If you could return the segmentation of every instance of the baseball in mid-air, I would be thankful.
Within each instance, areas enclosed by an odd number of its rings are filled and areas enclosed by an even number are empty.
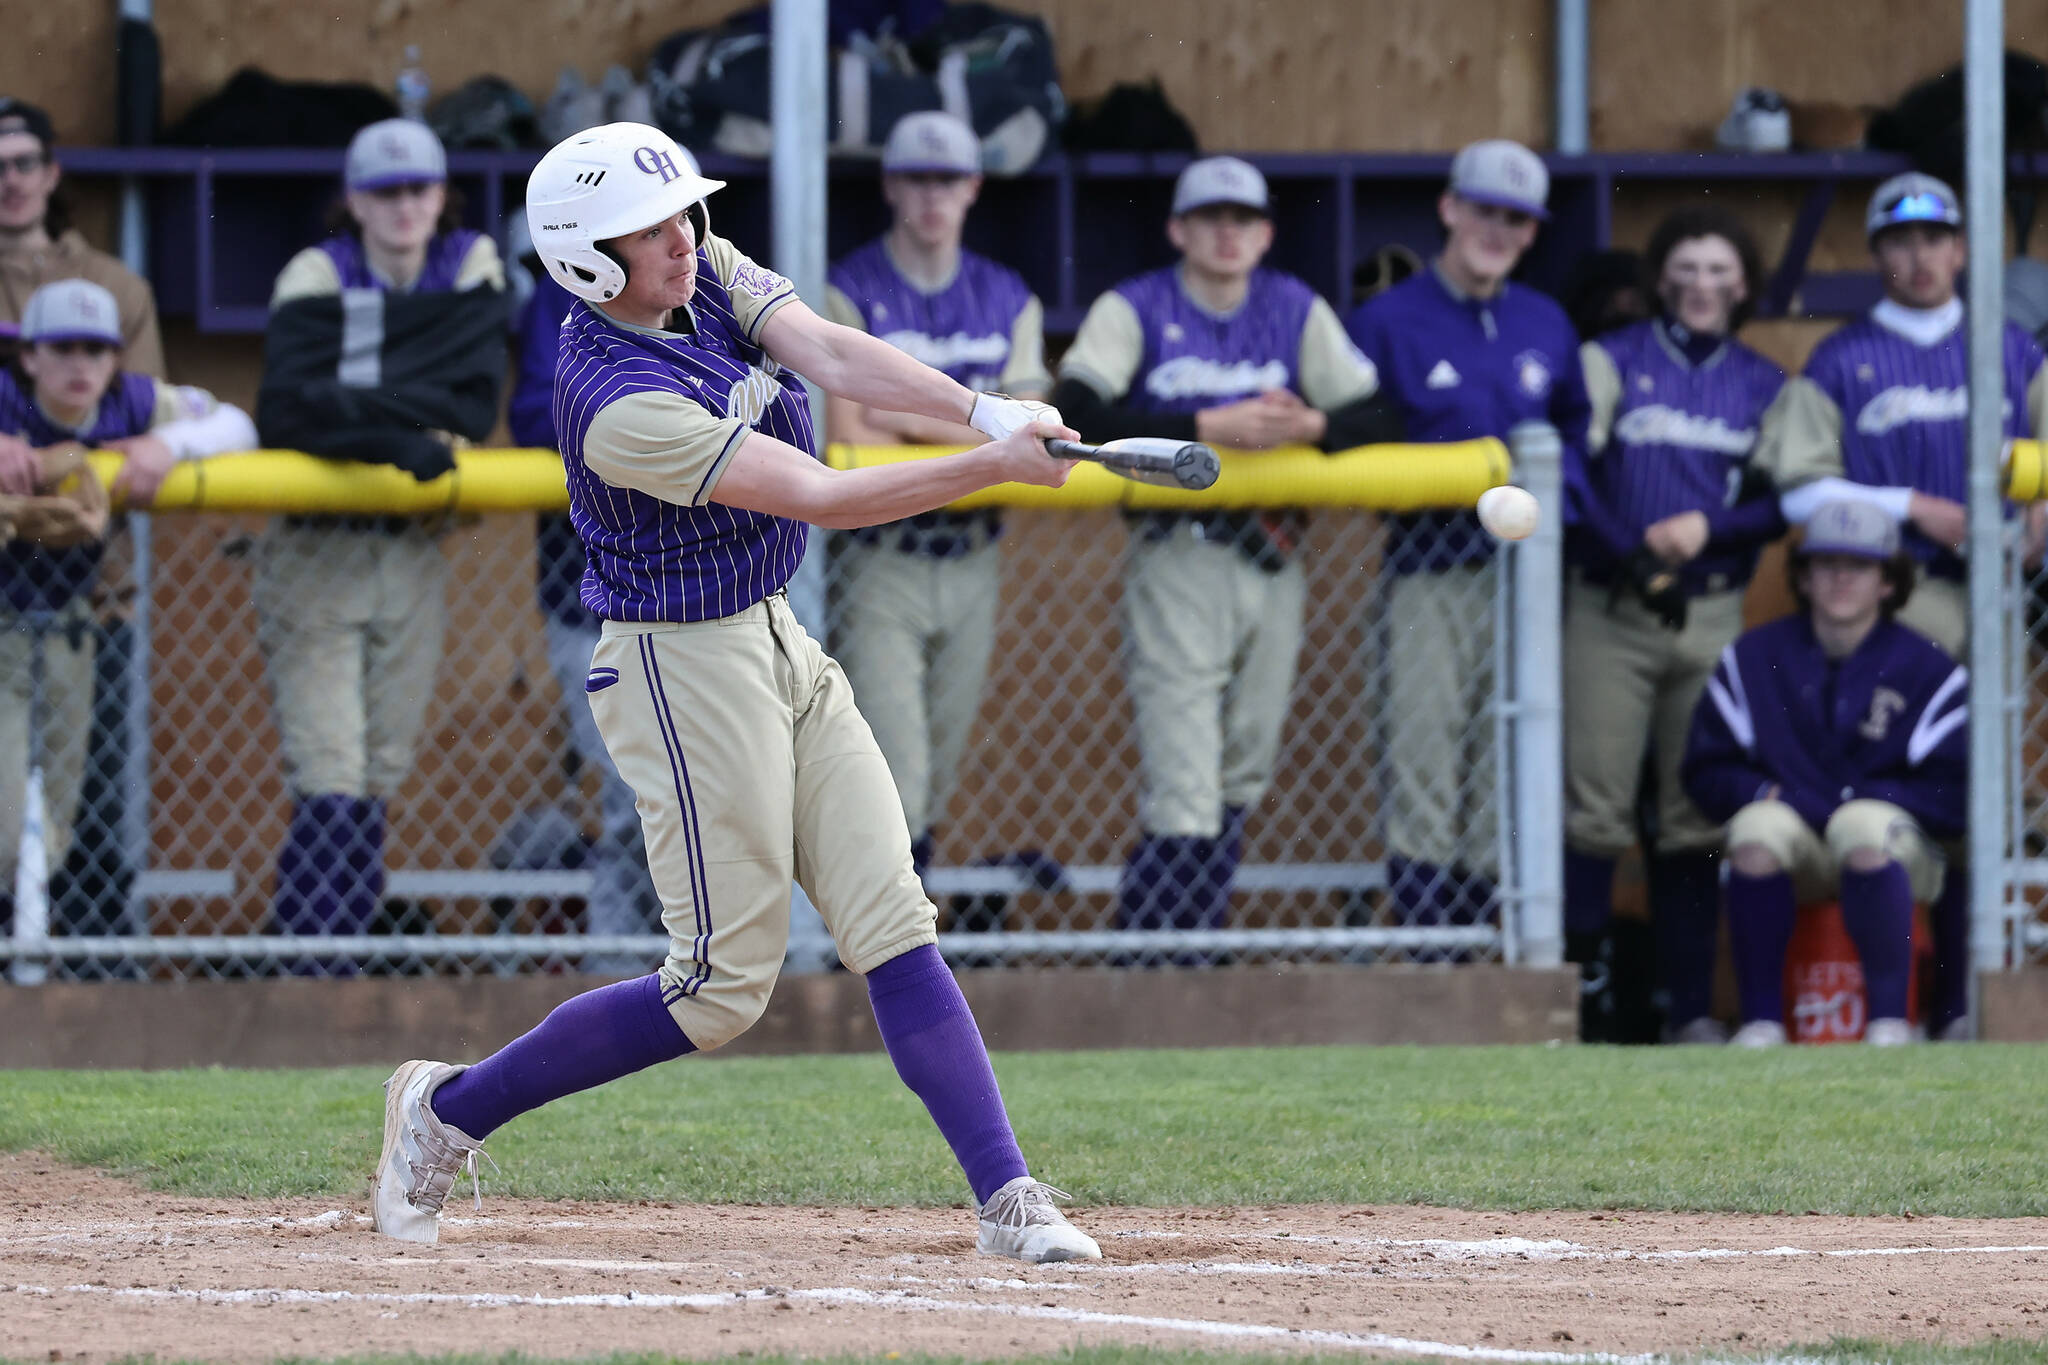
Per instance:
[[[1482,524],[1489,533],[1502,540],[1520,540],[1532,535],[1539,525],[1539,505],[1534,496],[1522,488],[1510,485],[1503,485],[1487,489],[1477,501],[1477,513]]]

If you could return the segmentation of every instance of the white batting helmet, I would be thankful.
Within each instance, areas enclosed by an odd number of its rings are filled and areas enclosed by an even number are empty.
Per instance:
[[[526,215],[534,249],[550,275],[568,291],[593,303],[614,299],[626,286],[625,270],[596,244],[649,227],[691,210],[700,243],[708,229],[708,211],[702,201],[726,182],[706,178],[690,153],[656,127],[621,121],[588,129],[561,141],[540,160],[527,182]]]

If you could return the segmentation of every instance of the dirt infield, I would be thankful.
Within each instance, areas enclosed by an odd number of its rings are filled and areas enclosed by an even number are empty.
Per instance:
[[[162,1195],[32,1156],[0,1156],[0,1357],[89,1361],[134,1352],[233,1360],[375,1351],[520,1350],[548,1357],[648,1348],[690,1355],[918,1351],[988,1358],[1047,1351],[1074,1342],[1149,1343],[1184,1348],[1552,1360],[1723,1347],[1747,1353],[1835,1336],[1963,1341],[2040,1334],[2048,1324],[2048,1221],[1554,1213],[1494,1214],[1409,1207],[1095,1208],[1075,1214],[1106,1250],[1102,1263],[1033,1268],[975,1256],[967,1211],[486,1201],[484,1215],[452,1216],[438,1248],[411,1247],[374,1236],[361,1209],[329,1201],[200,1199]]]

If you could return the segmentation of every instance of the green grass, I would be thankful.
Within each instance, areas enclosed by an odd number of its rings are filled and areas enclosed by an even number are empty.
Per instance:
[[[1091,1204],[1201,1205],[1333,1201],[1499,1208],[1616,1208],[2004,1216],[2048,1214],[2048,1048],[1980,1045],[1889,1050],[1799,1048],[1764,1054],[1705,1049],[1303,1049],[1002,1055],[997,1064],[1025,1152],[1040,1174]],[[669,1065],[521,1118],[491,1139],[497,1195],[730,1202],[948,1205],[965,1199],[961,1178],[928,1120],[879,1055],[694,1061]],[[139,1178],[159,1189],[202,1195],[359,1195],[380,1140],[382,1070],[0,1073],[0,1149],[35,1149]]]

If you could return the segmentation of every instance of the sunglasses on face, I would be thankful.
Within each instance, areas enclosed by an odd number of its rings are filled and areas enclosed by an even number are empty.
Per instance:
[[[93,340],[65,340],[52,342],[37,343],[38,348],[66,358],[81,356],[91,359],[97,359],[112,353],[116,348],[110,343]]]
[[[0,157],[0,176],[10,172],[23,176],[30,176],[41,170],[47,163],[47,159],[41,152],[20,154],[10,157]]]

